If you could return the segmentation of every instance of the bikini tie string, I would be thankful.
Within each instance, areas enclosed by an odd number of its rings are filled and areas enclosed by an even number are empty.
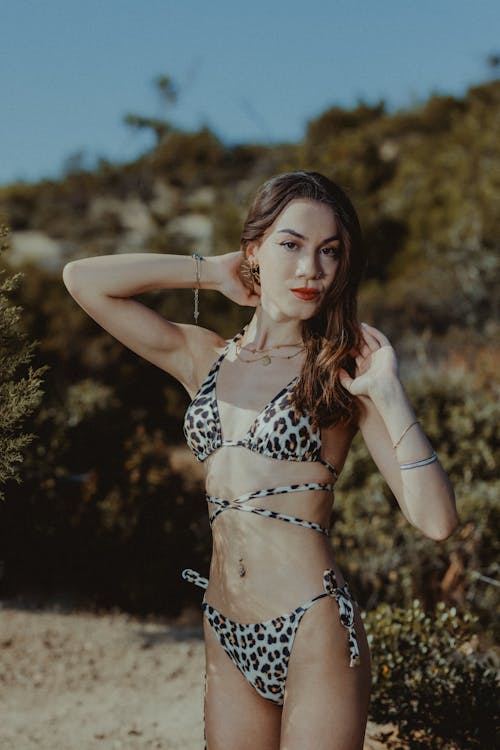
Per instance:
[[[207,589],[208,585],[208,579],[200,575],[198,572],[188,568],[183,570],[181,574],[183,579],[198,586],[203,589]]]
[[[360,656],[354,623],[354,607],[350,590],[347,581],[340,587],[338,586],[335,574],[332,568],[324,571],[323,579],[323,583],[326,593],[334,598],[337,602],[339,608],[341,624],[348,629],[349,635],[350,667],[360,666]]]

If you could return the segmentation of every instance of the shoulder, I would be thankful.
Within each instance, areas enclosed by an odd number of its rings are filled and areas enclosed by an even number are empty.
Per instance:
[[[177,324],[183,333],[187,346],[194,351],[213,351],[226,345],[227,341],[219,334],[212,330],[199,325],[179,323]]]
[[[185,343],[192,365],[189,379],[186,379],[185,387],[190,395],[192,396],[196,393],[211,367],[216,360],[222,353],[229,342],[216,332],[202,326],[190,324],[179,324],[185,339]]]

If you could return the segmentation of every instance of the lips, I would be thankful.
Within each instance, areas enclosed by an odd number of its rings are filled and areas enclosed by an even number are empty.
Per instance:
[[[296,288],[289,290],[297,297],[305,301],[311,301],[316,299],[319,295],[319,291],[315,289],[305,287],[303,288]]]

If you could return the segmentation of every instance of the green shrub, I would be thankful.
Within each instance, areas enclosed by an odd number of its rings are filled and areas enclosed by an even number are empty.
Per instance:
[[[438,543],[426,537],[406,520],[386,483],[371,459],[360,435],[356,437],[338,485],[333,515],[332,542],[339,564],[351,581],[358,599],[368,611],[383,602],[409,608],[413,599],[419,598],[430,608],[443,598],[450,604],[470,608],[479,617],[481,626],[496,640],[500,639],[500,624],[494,615],[500,605],[499,569],[500,549],[500,482],[495,477],[495,467],[500,463],[498,429],[500,418],[499,403],[486,388],[475,386],[471,374],[438,372],[417,378],[407,386],[416,411],[454,485],[460,525],[447,540]]]
[[[468,612],[458,613],[455,607],[447,608],[442,602],[438,603],[432,616],[425,613],[417,599],[410,608],[392,607],[385,603],[363,617],[371,650],[373,679],[370,715],[375,722],[393,722],[397,724],[400,738],[412,749],[426,749],[493,750],[500,731],[500,700],[499,659],[491,653],[478,652],[477,619]],[[402,745],[390,744],[391,749]]]
[[[373,106],[360,101],[356,109],[348,110],[338,107],[332,107],[308,123],[307,128],[306,139],[309,145],[319,147],[324,144],[326,140],[345,130],[355,130],[384,116],[385,104],[381,101]]]
[[[13,298],[22,278],[22,272],[5,276],[5,269],[0,268],[0,451],[0,501],[4,498],[3,486],[8,480],[21,481],[19,464],[23,462],[23,453],[37,435],[26,430],[26,423],[42,400],[42,376],[48,368],[45,364],[35,369],[30,364],[35,354],[35,347],[39,342],[31,341],[21,325],[22,307],[15,304]],[[0,254],[7,249],[9,231],[6,226],[0,224]]]
[[[164,174],[171,181],[181,185],[188,185],[192,188],[196,184],[203,184],[205,180],[200,176],[205,175],[205,177],[221,163],[224,157],[224,147],[215,135],[207,128],[203,128],[199,131],[193,133],[174,131],[167,137],[146,158],[155,174]]]
[[[408,391],[416,411],[437,451],[444,468],[448,471],[453,482],[466,482],[495,480],[500,459],[500,405],[498,384],[491,383],[490,389],[476,387],[472,374],[457,369],[453,371],[437,370],[420,374],[408,383]]]
[[[447,541],[436,544],[408,523],[361,442],[357,439],[340,481],[334,512],[333,542],[339,563],[352,580],[360,602],[369,610],[383,602],[408,608],[416,597],[429,609],[444,597],[446,605],[474,611],[482,628],[498,639],[500,626],[492,617],[499,605],[499,539],[500,517],[497,479],[500,403],[495,385],[500,361],[492,356],[499,335],[493,324],[497,314],[500,149],[497,134],[499,81],[471,89],[463,101],[434,96],[418,110],[387,115],[381,105],[361,105],[349,112],[334,107],[310,123],[303,143],[267,146],[223,144],[206,128],[196,133],[173,133],[151,152],[124,166],[103,161],[96,173],[79,172],[60,180],[0,189],[0,206],[15,230],[38,229],[63,241],[69,258],[115,252],[121,241],[122,224],[90,211],[95,197],[136,198],[149,206],[159,177],[175,189],[176,210],[186,210],[191,189],[209,185],[218,195],[212,210],[217,252],[236,247],[243,215],[257,185],[274,173],[295,168],[320,169],[346,187],[358,209],[371,258],[361,302],[368,321],[380,326],[408,357],[407,372],[416,376],[407,386],[417,412],[455,486],[461,525]],[[163,372],[136,357],[94,323],[68,296],[60,279],[32,266],[12,298],[23,310],[22,321],[29,339],[41,339],[37,363],[51,366],[44,403],[29,428],[39,436],[22,467],[25,482],[0,509],[0,544],[7,572],[2,583],[37,585],[54,578],[76,589],[87,585],[89,548],[95,584],[101,603],[114,604],[113,561],[126,561],[120,604],[139,608],[139,600],[126,591],[132,570],[140,571],[128,591],[147,592],[149,608],[166,585],[161,566],[175,566],[175,545],[163,560],[165,533],[148,542],[152,557],[160,551],[157,565],[128,564],[133,540],[143,546],[148,516],[161,528],[171,510],[181,531],[198,521],[200,496],[169,510],[162,493],[184,498],[183,480],[162,467],[163,451],[182,440],[181,418],[188,399],[181,386]],[[201,291],[200,324],[230,337],[251,314],[212,292]],[[192,322],[192,290],[146,293],[143,300],[167,318]],[[428,371],[451,350],[463,354],[468,348],[473,362],[455,374]],[[127,464],[156,465],[164,487],[150,487],[151,472],[144,469],[145,494],[137,492]],[[163,226],[154,239],[153,249],[173,251]],[[198,557],[203,565],[210,538],[205,526]],[[70,565],[81,552],[81,570]],[[144,424],[145,442],[135,429]]]

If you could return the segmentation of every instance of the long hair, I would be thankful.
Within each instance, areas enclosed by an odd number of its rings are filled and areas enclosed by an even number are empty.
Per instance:
[[[302,334],[306,349],[306,355],[297,384],[293,393],[293,403],[298,410],[307,410],[316,426],[327,426],[339,423],[348,425],[359,412],[355,399],[340,383],[338,375],[341,366],[353,376],[354,370],[354,352],[358,349],[361,340],[357,315],[357,292],[366,261],[361,228],[357,214],[349,198],[342,188],[320,173],[303,171],[295,171],[274,176],[260,187],[250,208],[241,234],[241,248],[245,257],[248,245],[262,240],[265,233],[292,200],[306,198],[326,204],[331,208],[336,220],[340,237],[340,260],[334,280],[324,296],[322,303],[316,315],[302,322]],[[249,287],[252,283],[243,271],[242,278]]]

